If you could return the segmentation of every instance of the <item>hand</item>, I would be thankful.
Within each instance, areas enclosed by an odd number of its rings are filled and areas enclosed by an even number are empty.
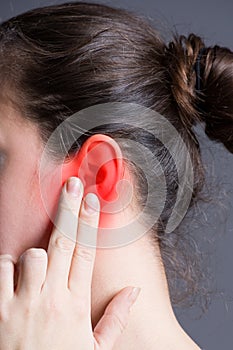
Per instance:
[[[127,287],[121,290],[108,305],[102,317],[93,332],[91,321],[91,283],[96,249],[75,243],[70,237],[74,237],[85,234],[88,230],[92,230],[93,238],[96,243],[99,218],[99,202],[97,196],[89,193],[82,201],[83,186],[79,179],[72,178],[80,183],[82,189],[78,192],[70,193],[72,181],[67,181],[68,185],[63,187],[59,203],[56,224],[51,235],[47,252],[42,249],[28,249],[18,260],[19,274],[17,285],[14,290],[14,263],[9,255],[0,255],[0,350],[107,350],[111,350],[123,330],[126,326],[130,308],[135,300],[137,295],[129,297],[132,287]],[[97,198],[96,209],[91,214],[85,210],[84,202],[88,203],[88,198]],[[65,227],[66,235],[60,232],[60,227]]]

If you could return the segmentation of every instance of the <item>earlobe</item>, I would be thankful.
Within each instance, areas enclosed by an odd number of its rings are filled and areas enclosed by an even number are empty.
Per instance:
[[[117,200],[118,195],[116,191],[116,185],[123,177],[123,158],[121,150],[117,142],[109,136],[102,134],[95,134],[87,139],[70,164],[72,163],[72,167],[68,171],[69,164],[63,165],[66,167],[65,178],[67,175],[67,171],[73,173],[71,176],[78,176],[82,181],[84,185],[84,197],[89,191],[97,194],[100,200],[107,201],[113,201]]]

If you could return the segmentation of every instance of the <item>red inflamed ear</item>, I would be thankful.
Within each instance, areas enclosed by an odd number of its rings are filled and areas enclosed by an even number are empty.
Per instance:
[[[122,179],[123,173],[123,159],[121,150],[117,142],[112,138],[103,134],[95,134],[87,139],[70,163],[63,164],[63,182],[70,176],[76,176],[80,178],[84,186],[84,197],[89,191],[97,194],[100,200],[109,201],[115,201],[118,195],[116,191],[116,184]]]

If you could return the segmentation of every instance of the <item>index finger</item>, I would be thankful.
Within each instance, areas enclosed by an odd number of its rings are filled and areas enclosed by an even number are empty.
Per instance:
[[[83,186],[81,180],[72,176],[62,188],[57,213],[53,230],[50,238],[47,252],[48,256],[48,263],[46,279],[46,284],[54,288],[64,287],[67,286],[69,273],[73,252],[76,244],[77,236],[78,218],[83,192]],[[71,193],[70,190],[74,190]]]
[[[85,300],[90,301],[90,296],[92,277],[94,263],[95,259],[98,228],[100,212],[100,203],[98,197],[93,193],[88,193],[84,199],[81,206],[79,220],[78,225],[78,229],[77,238],[80,243],[76,244],[72,258],[71,266],[68,285],[70,290],[78,296],[81,300]],[[84,242],[88,242],[88,245],[82,243]]]

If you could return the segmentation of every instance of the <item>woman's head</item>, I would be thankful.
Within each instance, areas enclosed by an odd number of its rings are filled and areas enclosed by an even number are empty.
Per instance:
[[[38,189],[37,164],[42,147],[48,140],[52,132],[69,116],[90,106],[112,102],[136,103],[154,110],[167,118],[182,137],[190,153],[194,171],[194,185],[191,206],[195,201],[204,184],[204,173],[198,141],[192,128],[197,122],[205,122],[207,134],[211,139],[222,142],[232,152],[232,120],[233,102],[232,95],[233,73],[233,54],[230,50],[216,46],[207,48],[200,62],[202,85],[201,93],[196,91],[196,73],[194,68],[200,49],[205,46],[202,39],[192,34],[188,38],[176,35],[168,45],[148,21],[127,11],[96,4],[78,2],[47,7],[30,11],[2,23],[0,29],[0,61],[1,103],[8,105],[7,112],[3,112],[2,119],[14,139],[14,152],[21,152],[22,160],[17,157],[12,170],[3,161],[0,194],[5,193],[2,188],[12,175],[17,173],[14,178],[25,180],[16,186],[18,204],[22,201],[24,209],[34,214],[41,203],[37,197],[32,203],[28,202],[30,193],[35,193]],[[175,165],[170,154],[162,144],[141,131],[146,128],[152,128],[153,120],[136,114],[133,121],[134,126],[129,127],[127,117],[119,124],[114,124],[115,120],[110,117],[107,125],[102,125],[86,133],[68,150],[71,157],[75,155],[92,134],[105,135],[117,141],[115,150],[119,146],[124,157],[132,160],[134,149],[127,149],[127,139],[135,140],[153,151],[155,157],[162,166],[166,178],[167,196],[164,210],[152,233],[153,241],[159,243],[168,275],[174,271],[186,282],[187,293],[197,291],[195,271],[189,267],[194,263],[183,250],[183,256],[177,256],[176,246],[178,241],[186,242],[185,237],[178,234],[178,229],[172,234],[165,234],[166,225],[177,195],[178,187]],[[147,186],[144,176],[133,163],[127,162],[127,168],[135,184],[135,194],[139,208],[143,207],[147,197]],[[64,157],[64,149],[60,146],[51,150],[51,157],[61,161]],[[14,108],[19,124],[17,130],[14,121],[8,123],[9,108]],[[29,189],[26,179],[27,170],[34,176],[34,186]],[[156,172],[151,165],[151,177],[156,185]],[[53,190],[51,196],[56,197],[59,189],[50,186]],[[16,164],[23,166],[23,173],[16,170]],[[64,135],[60,134],[60,144],[64,143]],[[5,142],[9,148],[11,138],[6,138]],[[30,235],[29,241],[37,241],[36,237]],[[23,215],[21,211],[18,218],[18,226]],[[149,213],[152,217],[156,202]],[[37,224],[28,220],[26,225]],[[1,194],[1,201],[5,199],[6,195]],[[2,212],[0,219],[2,224],[3,218]],[[173,285],[172,278],[168,282]],[[18,242],[18,235],[14,244]]]

